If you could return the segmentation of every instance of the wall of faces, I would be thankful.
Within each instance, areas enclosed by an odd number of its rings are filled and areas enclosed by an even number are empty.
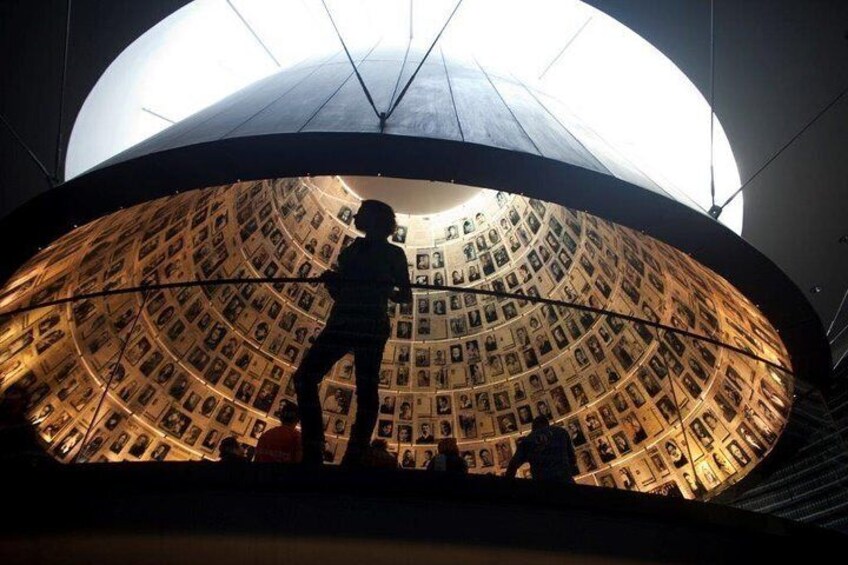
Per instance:
[[[455,437],[472,473],[502,473],[534,417],[544,415],[570,432],[577,453],[580,483],[691,498],[707,499],[745,476],[773,448],[791,413],[792,377],[741,353],[639,323],[531,300],[541,296],[631,315],[710,337],[787,367],[789,357],[777,334],[760,312],[726,281],[677,250],[647,236],[583,212],[513,194],[484,190],[464,205],[432,215],[398,215],[399,226],[391,240],[406,252],[412,282],[504,292],[512,297],[485,296],[459,291],[415,290],[412,305],[388,305],[393,330],[381,365],[379,418],[374,437],[385,438],[403,468],[425,468],[441,438]],[[151,291],[143,305],[141,294],[117,295],[39,309],[3,320],[0,329],[0,389],[17,382],[31,394],[30,415],[54,458],[64,462],[216,459],[219,440],[234,435],[250,452],[263,431],[278,424],[281,407],[296,401],[291,375],[325,322],[333,302],[322,285],[305,283],[249,283]],[[197,279],[316,276],[333,265],[340,251],[358,236],[352,218],[361,202],[338,177],[260,180],[182,193],[119,211],[71,232],[32,258],[0,291],[2,310],[108,289]],[[321,389],[326,430],[325,460],[339,462],[356,412],[352,358],[345,358],[326,376]],[[112,373],[104,405],[92,423],[96,406]]]

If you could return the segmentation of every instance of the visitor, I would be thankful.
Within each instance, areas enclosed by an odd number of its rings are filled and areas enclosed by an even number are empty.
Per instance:
[[[338,270],[326,271],[321,277],[334,301],[326,326],[305,356],[293,377],[299,405],[303,437],[303,462],[312,465],[322,465],[323,425],[318,388],[325,375],[339,359],[353,350],[355,369],[357,410],[347,449],[342,460],[342,465],[360,465],[365,455],[377,420],[379,404],[378,388],[380,363],[391,328],[387,313],[388,301],[410,303],[412,299],[406,256],[402,249],[388,242],[396,227],[395,212],[387,204],[374,200],[364,200],[354,218],[355,227],[365,233],[365,237],[356,239],[339,254]]]
[[[225,437],[220,443],[219,446],[220,463],[233,464],[247,463],[248,461],[247,456],[246,458],[244,447],[238,442],[237,438],[233,436]]]
[[[573,483],[573,476],[577,473],[575,467],[576,458],[569,434],[565,429],[559,427],[551,426],[547,416],[538,416],[533,420],[531,433],[518,444],[516,452],[509,463],[505,476],[509,478],[515,477],[518,468],[525,463],[530,463],[531,474],[534,480],[540,480],[561,481]]]
[[[468,466],[466,461],[460,454],[457,443],[456,438],[442,438],[438,444],[438,454],[430,460],[427,466],[427,471],[431,472],[444,473],[451,475],[466,475],[468,472]]]
[[[385,439],[374,439],[362,460],[362,466],[371,468],[392,469],[399,469],[397,457],[388,451],[388,445]]]
[[[12,384],[6,391],[0,404],[0,463],[6,464],[21,465],[35,464],[49,460],[35,428],[27,417],[27,408],[29,401],[29,396],[24,388]]]
[[[258,463],[300,463],[302,458],[301,434],[296,427],[299,419],[297,406],[287,402],[282,406],[280,414],[281,425],[268,430],[260,436],[255,452],[254,461]]]

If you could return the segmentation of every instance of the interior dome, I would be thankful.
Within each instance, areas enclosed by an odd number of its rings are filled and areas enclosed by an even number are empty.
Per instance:
[[[390,305],[391,334],[380,369],[380,412],[375,437],[385,439],[403,467],[422,468],[433,455],[438,438],[455,437],[473,473],[501,473],[535,416],[544,415],[570,432],[577,451],[580,483],[706,499],[747,475],[771,450],[786,424],[792,403],[793,379],[775,366],[788,367],[788,355],[778,335],[756,307],[729,283],[679,251],[638,232],[579,211],[514,194],[480,189],[471,201],[430,216],[398,214],[398,229],[390,240],[405,251],[413,283],[447,288],[415,289],[412,305]],[[143,303],[138,293],[122,293],[39,309],[3,323],[0,359],[4,387],[16,383],[31,392],[30,413],[55,458],[64,462],[214,459],[220,439],[233,435],[250,450],[286,404],[297,402],[290,377],[325,321],[333,302],[322,285],[279,281],[152,289]],[[173,195],[113,213],[69,233],[32,259],[0,293],[0,303],[6,309],[99,290],[197,280],[314,276],[331,267],[341,250],[358,236],[352,220],[360,201],[337,176],[246,182]],[[345,357],[322,382],[327,461],[338,462],[348,439],[355,403],[352,361]],[[105,384],[110,383],[102,411],[94,412]],[[129,344],[120,363],[114,361],[124,340]]]

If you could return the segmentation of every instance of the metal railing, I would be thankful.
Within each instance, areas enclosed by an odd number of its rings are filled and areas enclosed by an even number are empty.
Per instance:
[[[85,300],[132,294],[141,294],[141,304],[129,327],[126,338],[121,345],[114,362],[110,362],[111,369],[96,407],[74,460],[78,461],[85,450],[118,368],[123,360],[126,349],[149,296],[155,291],[181,289],[195,287],[211,287],[250,284],[322,284],[326,281],[320,277],[248,277],[244,278],[225,278],[206,280],[190,280],[160,283],[102,290],[33,303],[0,312],[0,321],[39,309],[63,305]],[[412,283],[410,288],[421,291],[472,294],[500,299],[512,299],[520,301],[566,308],[639,324],[655,329],[659,338],[661,332],[669,332],[695,340],[699,340],[744,356],[792,376],[791,370],[779,364],[759,356],[750,351],[708,336],[632,315],[573,302],[515,293],[477,288]],[[671,385],[671,398],[674,403],[679,427],[682,433],[693,477],[697,476],[688,433],[683,421],[683,412],[672,380]],[[363,284],[374,283],[370,278],[354,279],[348,278],[343,281],[350,284]]]

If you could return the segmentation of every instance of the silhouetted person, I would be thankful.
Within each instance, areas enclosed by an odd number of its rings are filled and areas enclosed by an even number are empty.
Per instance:
[[[219,448],[220,462],[233,464],[246,463],[248,462],[245,454],[245,450],[235,437],[230,436],[220,441]]]
[[[430,461],[427,466],[427,471],[434,472],[440,472],[452,475],[466,475],[468,472],[467,462],[462,457],[459,452],[457,443],[455,438],[444,438],[438,442],[438,453]]]
[[[505,476],[510,478],[514,477],[519,467],[525,463],[529,463],[533,480],[543,480],[562,481],[573,483],[573,476],[576,472],[576,459],[574,449],[567,431],[559,427],[551,426],[546,416],[538,416],[533,420],[531,433],[518,444],[516,452],[509,463]]]
[[[363,458],[362,465],[366,467],[389,469],[398,469],[399,465],[396,456],[391,454],[388,450],[387,442],[383,439],[374,439]]]
[[[0,404],[0,463],[13,464],[31,464],[50,461],[44,449],[35,428],[27,417],[26,412],[29,399],[26,390],[16,385],[12,385],[7,389]]]
[[[390,334],[390,324],[387,313],[388,300],[408,304],[412,299],[406,257],[402,249],[386,241],[396,228],[394,211],[387,204],[374,200],[365,200],[354,218],[355,226],[366,234],[364,238],[358,238],[339,254],[338,269],[325,272],[322,277],[335,302],[324,330],[316,339],[294,375],[303,435],[303,463],[322,464],[323,426],[318,387],[325,374],[348,352],[353,351],[355,360],[357,410],[347,450],[342,461],[343,465],[359,465],[368,446],[377,418],[379,402],[378,393],[379,368],[386,342]]]
[[[258,463],[272,462],[277,463],[299,463],[302,458],[302,446],[301,433],[295,428],[299,420],[297,407],[291,404],[284,404],[280,415],[281,425],[268,430],[259,438],[255,452],[254,461]]]

